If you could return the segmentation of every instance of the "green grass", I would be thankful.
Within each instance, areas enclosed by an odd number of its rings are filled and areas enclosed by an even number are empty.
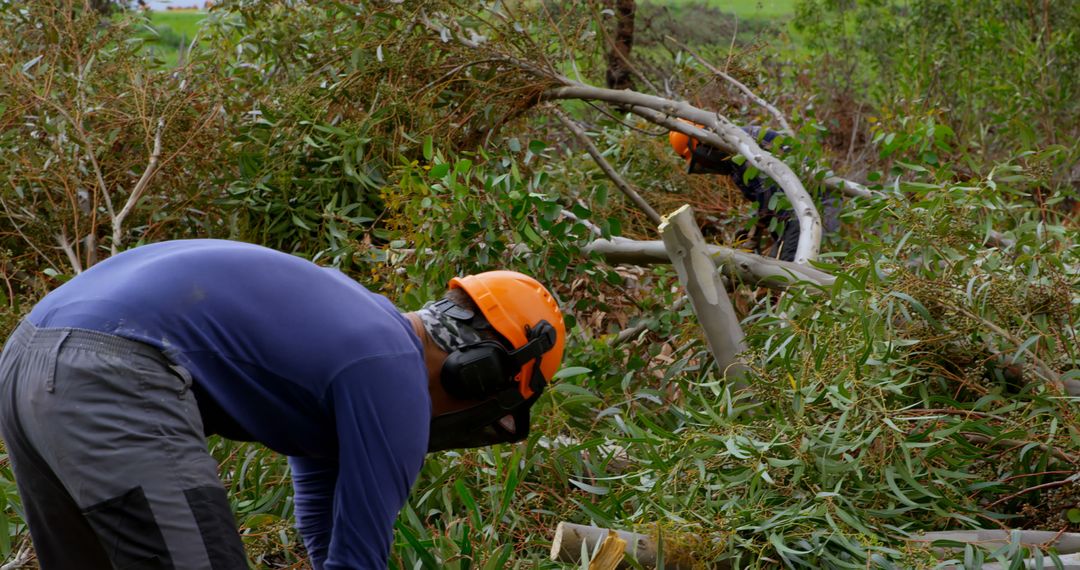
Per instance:
[[[155,11],[151,13],[150,19],[154,26],[159,28],[167,26],[179,35],[185,36],[190,39],[197,33],[202,21],[206,16],[206,12],[202,11]]]
[[[155,39],[149,33],[144,36],[152,40],[150,49],[156,50],[158,55],[168,67],[175,66],[179,58],[179,49],[181,45],[187,46],[199,31],[202,22],[206,16],[206,11],[154,11],[150,13],[150,19],[152,26],[158,31]]]
[[[672,15],[677,18],[684,16],[688,18],[701,17],[695,10],[684,11],[691,8],[707,8],[732,14],[740,20],[757,22],[762,25],[769,21],[785,19],[793,14],[797,0],[647,0],[641,3],[645,6],[666,7],[673,10]],[[206,15],[205,11],[154,11],[150,13],[150,21],[158,31],[158,40],[152,44],[167,67],[175,66],[178,60],[178,48],[181,42],[188,43],[194,37]],[[749,28],[739,29],[740,40],[752,41],[761,30],[753,26]]]
[[[704,6],[732,13],[742,19],[774,19],[787,17],[793,15],[797,0],[660,0],[649,0],[641,3],[646,5],[665,6],[676,8],[691,6]]]

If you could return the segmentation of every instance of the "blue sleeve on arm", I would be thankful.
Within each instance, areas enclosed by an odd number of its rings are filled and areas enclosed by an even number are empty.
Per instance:
[[[427,448],[431,415],[431,404],[424,363],[416,354],[383,356],[364,359],[343,370],[333,382],[331,392],[339,442],[338,469],[333,501],[333,528],[324,569],[333,570],[364,568],[386,569],[393,536],[394,523],[421,468]]]
[[[317,570],[322,569],[328,554],[333,522],[334,489],[337,481],[338,467],[336,459],[319,459],[300,457],[289,457],[294,490],[294,507],[298,530],[302,538],[313,568]]]

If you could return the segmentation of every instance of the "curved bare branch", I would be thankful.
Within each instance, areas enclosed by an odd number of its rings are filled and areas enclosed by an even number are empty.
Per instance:
[[[708,254],[729,279],[780,290],[784,290],[797,282],[805,282],[825,288],[831,287],[835,282],[835,276],[807,265],[773,259],[718,245],[708,245]],[[608,263],[625,263],[641,265],[671,262],[661,241],[642,241],[617,237],[610,240],[600,239],[592,241],[582,249],[587,253],[597,253],[603,255]]]

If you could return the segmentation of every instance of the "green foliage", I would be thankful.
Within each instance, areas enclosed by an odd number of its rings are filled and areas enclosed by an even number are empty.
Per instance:
[[[805,43],[816,53],[810,64],[818,70],[818,85],[832,91],[845,90],[869,106],[890,131],[906,131],[903,122],[913,125],[926,120],[946,122],[956,134],[959,155],[984,167],[1024,150],[1059,143],[1070,144],[1071,160],[1075,161],[1080,109],[1075,103],[1080,92],[1080,38],[1073,32],[1080,24],[1080,14],[1074,2],[1043,2],[982,0],[958,3],[927,1],[906,2],[807,0],[799,4],[795,25]],[[1068,173],[1057,172],[1058,183]]]
[[[167,28],[175,35],[186,38],[190,42],[199,31],[202,23],[206,16],[206,12],[200,11],[176,10],[167,10],[165,11],[154,11],[149,14],[149,21],[157,28]]]
[[[212,78],[161,70],[142,52],[142,41],[135,36],[142,22],[137,15],[103,20],[98,13],[62,3],[0,4],[0,170],[4,183],[0,190],[0,247],[8,309],[17,314],[22,295],[33,297],[105,257],[111,249],[166,235],[178,237],[190,232],[211,233],[213,228],[206,226],[207,194],[220,170],[220,123],[215,121],[217,92]],[[158,140],[161,148],[148,181],[139,195],[139,207],[125,217],[120,215],[151,163]],[[194,210],[203,214],[202,220],[190,215]],[[120,217],[119,229],[112,225]]]
[[[688,6],[703,6],[722,9],[732,13],[743,19],[763,19],[770,20],[790,16],[794,11],[796,3],[794,0],[750,0],[693,2],[682,0],[670,0],[661,2],[644,2],[646,3],[676,9]]]
[[[597,272],[593,264],[582,260],[579,250],[593,236],[583,222],[561,216],[562,208],[558,196],[550,192],[550,176],[547,172],[525,170],[526,164],[545,152],[545,144],[533,140],[524,151],[518,141],[510,140],[505,154],[493,156],[483,152],[470,158],[462,157],[455,160],[433,150],[428,141],[423,146],[428,165],[421,166],[416,162],[403,165],[397,174],[398,185],[386,192],[390,215],[388,222],[395,239],[390,246],[413,246],[415,251],[404,265],[404,275],[412,285],[398,301],[402,307],[412,308],[440,295],[450,277],[501,265],[528,273],[546,275],[556,282],[571,282],[575,275],[589,275]],[[573,210],[578,219],[589,220],[591,211],[577,205]]]
[[[250,562],[257,568],[282,567],[295,564],[305,558],[303,546],[294,528],[289,467],[282,457],[260,446],[235,442],[213,437],[210,441],[209,449],[219,463],[219,472],[226,487]]]
[[[186,54],[190,45],[198,36],[202,23],[206,16],[205,12],[197,11],[183,11],[172,10],[149,12],[148,21],[144,26],[139,36],[145,40],[146,49],[156,57],[161,59],[166,67],[173,67],[179,63],[181,54]]]
[[[561,520],[662,534],[666,547],[691,549],[707,562],[726,557],[740,567],[934,567],[934,552],[905,543],[908,532],[1003,525],[1080,530],[1078,487],[1068,482],[1080,436],[1074,405],[1046,377],[1078,380],[1075,326],[1080,310],[1075,221],[1059,213],[1068,194],[1057,192],[1076,161],[1075,18],[1054,2],[1025,13],[1020,3],[804,2],[798,18],[816,56],[818,75],[791,75],[775,51],[731,53],[732,71],[770,98],[783,94],[796,134],[783,140],[784,160],[808,182],[825,177],[837,148],[863,153],[881,199],[846,203],[843,235],[830,237],[821,266],[837,276],[835,287],[814,296],[801,286],[781,295],[741,288],[734,297],[748,335],[753,404],[723,386],[688,308],[669,309],[680,295],[672,268],[614,268],[580,251],[595,235],[652,238],[653,228],[623,200],[591,160],[533,112],[546,82],[505,64],[507,56],[583,78],[602,76],[594,12],[545,4],[221,2],[206,15],[200,41],[181,68],[167,70],[144,49],[145,20],[133,13],[102,20],[73,1],[65,11],[35,0],[24,9],[0,3],[0,195],[7,210],[0,221],[1,327],[11,327],[38,296],[76,272],[56,242],[63,235],[84,267],[109,255],[113,238],[104,196],[122,204],[147,166],[157,118],[165,118],[160,171],[122,229],[118,247],[177,237],[225,237],[260,243],[340,268],[408,311],[439,295],[451,275],[503,267],[531,273],[552,287],[566,310],[570,338],[562,374],[534,410],[532,435],[520,445],[431,455],[397,524],[391,567],[558,568],[546,555],[554,527]],[[620,115],[598,117],[582,104],[572,110],[592,125],[597,146],[664,213],[687,201],[706,215],[711,238],[730,243],[747,224],[731,187],[704,177],[688,178],[660,133]],[[294,531],[287,463],[264,447],[210,439],[254,566],[295,567],[305,557]],[[702,90],[692,97],[743,122],[761,121],[759,111],[733,103],[685,54],[659,68],[683,75],[669,83]],[[827,110],[840,84],[873,109],[855,149],[835,144],[836,117]],[[0,460],[0,490],[8,500],[0,521],[0,555],[8,556],[27,540],[6,458]],[[956,553],[968,563],[1020,557],[1018,549],[969,550]],[[647,328],[625,344],[614,343],[616,333],[639,321]],[[996,247],[990,230],[1005,232],[1013,243]],[[483,44],[473,49],[449,40],[457,34]]]

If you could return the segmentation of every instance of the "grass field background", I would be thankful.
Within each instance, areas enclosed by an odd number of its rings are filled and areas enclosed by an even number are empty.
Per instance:
[[[150,50],[154,50],[166,66],[174,66],[178,62],[180,46],[189,44],[198,32],[202,22],[206,16],[206,12],[199,10],[156,10],[150,12],[149,17],[155,33],[147,32],[144,36],[148,41]]]
[[[693,8],[705,8],[732,14],[735,18],[756,25],[740,29],[740,40],[752,38],[760,27],[771,21],[783,21],[794,13],[797,0],[670,0],[652,1],[646,0],[638,3],[642,9],[667,7],[674,17],[696,18],[701,14]],[[156,32],[156,37],[148,32],[145,37],[150,41],[150,46],[168,67],[177,64],[180,45],[189,43],[194,38],[206,16],[206,12],[201,10],[152,10],[150,14],[150,21]]]
[[[168,11],[151,11],[151,20],[155,27],[167,27],[177,34],[184,35],[190,39],[197,32],[202,21],[206,15],[206,11],[189,10],[172,10]]]
[[[665,0],[661,1],[641,1],[638,5],[666,6],[674,8],[679,8],[693,6],[703,6],[731,13],[742,19],[776,19],[786,17],[794,13],[797,0]]]

